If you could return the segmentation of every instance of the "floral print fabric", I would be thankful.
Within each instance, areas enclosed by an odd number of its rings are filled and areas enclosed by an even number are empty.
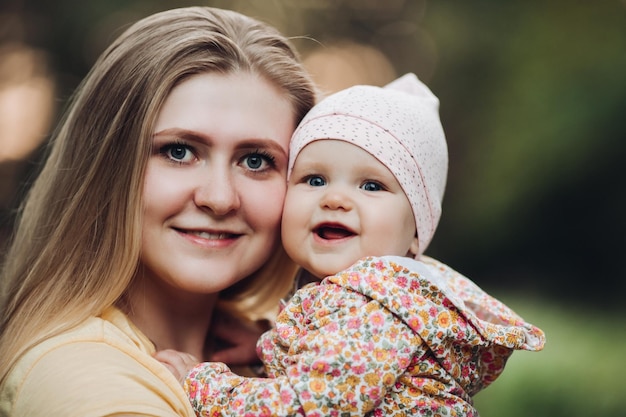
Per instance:
[[[352,267],[317,284],[311,284],[297,291],[278,317],[275,328],[265,333],[258,342],[258,352],[265,365],[268,378],[248,378],[235,375],[224,364],[204,363],[194,368],[187,377],[185,388],[197,413],[206,416],[416,416],[477,416],[471,397],[496,379],[503,370],[507,359],[515,349],[542,350],[545,339],[542,331],[529,324],[503,304],[483,291],[471,281],[445,265],[426,257],[419,261],[396,257],[370,257],[355,263]]]

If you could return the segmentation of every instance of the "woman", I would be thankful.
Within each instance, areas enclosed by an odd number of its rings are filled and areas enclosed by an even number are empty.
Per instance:
[[[279,244],[279,224],[285,189],[288,141],[294,128],[314,102],[313,86],[288,42],[272,28],[231,11],[199,7],[166,11],[146,18],[129,28],[104,52],[80,87],[52,142],[50,154],[25,203],[15,238],[2,273],[3,293],[0,351],[0,414],[13,416],[194,415],[179,384],[152,356],[156,349],[175,348],[209,359],[212,352],[211,324],[220,291],[229,288],[229,305],[251,314],[260,314],[266,305],[274,306],[290,283],[287,277],[293,270]]]

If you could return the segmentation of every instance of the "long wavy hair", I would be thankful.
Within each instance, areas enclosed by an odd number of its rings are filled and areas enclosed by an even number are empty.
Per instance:
[[[4,381],[20,356],[33,346],[71,328],[121,301],[138,267],[141,245],[143,183],[155,121],[169,92],[184,79],[198,73],[211,72],[227,73],[246,71],[258,74],[281,90],[291,100],[295,123],[299,122],[316,100],[314,86],[289,41],[272,27],[232,11],[203,7],[190,7],[161,12],[141,20],[130,27],[104,51],[71,99],[68,109],[51,139],[48,158],[22,205],[14,239],[7,253],[1,274],[2,294],[0,317],[0,383]],[[277,250],[264,267],[227,293],[231,308],[241,301],[243,313],[259,313],[286,291],[291,284],[289,278],[295,269],[277,241]]]

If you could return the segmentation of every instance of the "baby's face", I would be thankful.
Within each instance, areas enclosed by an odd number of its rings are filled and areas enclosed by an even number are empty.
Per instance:
[[[282,221],[282,239],[287,253],[300,265],[319,278],[334,274],[348,267],[361,258],[368,256],[394,255],[403,256],[417,251],[416,227],[410,203],[394,175],[377,159],[359,147],[344,141],[336,140],[319,140],[306,145],[298,155],[289,180]]]

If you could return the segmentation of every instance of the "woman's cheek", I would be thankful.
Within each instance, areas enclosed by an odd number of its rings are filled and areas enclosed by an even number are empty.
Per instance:
[[[255,219],[248,219],[260,228],[270,228],[278,230],[280,225],[286,190],[286,183],[281,177],[280,180],[265,182],[262,187],[257,184],[248,184],[246,190],[253,190],[243,194],[242,199],[242,203],[246,205],[246,212]]]

